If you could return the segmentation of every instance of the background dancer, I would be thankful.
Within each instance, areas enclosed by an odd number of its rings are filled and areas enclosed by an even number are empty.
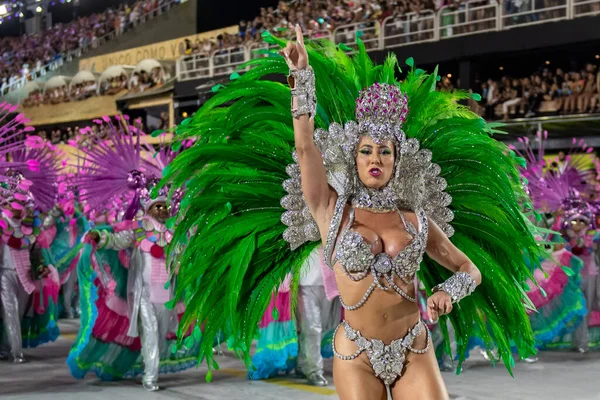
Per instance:
[[[3,345],[1,351],[5,357],[9,354],[14,363],[25,363],[22,347],[35,347],[46,342],[56,340],[59,334],[56,318],[59,283],[58,275],[53,266],[45,265],[40,249],[49,242],[41,235],[42,223],[40,211],[47,212],[53,207],[56,194],[56,183],[59,167],[55,153],[40,140],[19,140],[28,129],[22,127],[23,117],[19,115],[0,128],[0,154],[4,160],[9,153],[11,161],[1,163],[1,175],[2,214],[0,221],[1,238],[0,247],[2,257],[0,261],[0,298],[2,309]],[[1,112],[14,111],[10,106],[4,106]]]
[[[322,349],[322,339],[326,333],[333,330],[341,321],[341,305],[338,297],[328,299],[324,280],[333,277],[330,271],[324,271],[323,254],[323,249],[320,245],[313,250],[300,272],[301,276],[299,284],[298,297],[298,308],[296,314],[298,322],[298,358],[296,368],[296,372],[306,377],[311,385],[318,386],[327,386],[328,382],[324,375]]]
[[[107,122],[111,135],[108,142],[99,143],[86,153],[87,171],[79,176],[78,183],[84,201],[93,209],[105,209],[115,198],[127,198],[128,206],[121,221],[114,226],[97,226],[85,236],[89,243],[83,248],[78,267],[83,316],[79,333],[67,361],[72,374],[77,378],[83,378],[89,370],[102,379],[111,380],[143,374],[142,383],[147,391],[158,391],[158,373],[176,372],[195,365],[199,346],[187,340],[188,347],[172,352],[181,307],[171,301],[176,274],[168,274],[166,262],[166,248],[172,237],[172,231],[166,227],[167,220],[171,215],[163,192],[152,198],[150,194],[170,157],[170,151],[162,151],[149,161],[141,158],[140,136],[144,134],[131,126]],[[195,337],[199,339],[199,328],[195,328]]]

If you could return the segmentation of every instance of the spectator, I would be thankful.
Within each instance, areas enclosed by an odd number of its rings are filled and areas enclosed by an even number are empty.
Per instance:
[[[212,52],[213,46],[213,45],[210,40],[206,39],[205,40],[202,47],[202,52],[208,55],[209,54]]]
[[[147,71],[141,71],[141,78],[140,83],[141,91],[143,91],[148,88],[150,87],[151,83],[150,77]]]
[[[58,129],[54,129],[51,136],[51,143],[54,145],[60,144],[61,140],[61,131]]]
[[[99,130],[95,124],[93,127],[93,131],[91,131],[101,139],[106,139],[108,132],[104,125],[101,126]]]
[[[136,92],[140,91],[141,87],[140,86],[140,76],[139,72],[134,72],[131,78],[130,83],[130,91],[132,92]]]
[[[67,127],[66,131],[62,131],[61,134],[61,142],[59,143],[63,144],[68,143],[69,140],[74,138],[74,135],[73,130],[71,127]]]
[[[184,50],[183,48],[184,55],[190,55],[192,52],[192,46],[190,41],[187,37],[184,41]]]
[[[165,80],[164,72],[162,68],[160,67],[155,67],[152,69],[151,76],[151,87],[155,86],[159,86],[163,84],[164,84]]]
[[[596,76],[596,94],[594,98],[596,99],[596,103],[598,106],[598,108],[594,111],[599,112],[600,112],[600,71],[599,71]]]
[[[128,78],[126,74],[121,74],[120,79],[120,90],[127,90],[128,88]]]
[[[452,84],[449,76],[444,76],[441,80],[440,84],[438,85],[438,89],[441,91],[450,92],[454,90],[454,88],[453,84]]]
[[[143,121],[141,117],[139,117],[134,120],[133,125],[137,130],[142,132],[146,130],[144,130],[144,125]]]
[[[161,111],[159,124],[157,129],[164,130],[168,129],[169,127],[169,116],[168,112],[162,112]]]
[[[488,87],[486,99],[486,110],[485,115],[487,119],[493,119],[495,112],[496,106],[500,103],[501,99],[501,95],[498,83],[490,79],[489,79],[487,83]]]
[[[533,83],[528,87],[527,100],[526,107],[527,105],[527,111],[525,115],[526,118],[534,117],[538,110],[544,97],[545,93],[548,93],[547,83],[542,81],[542,78],[539,76],[535,76]]]
[[[584,82],[581,78],[581,74],[578,72],[574,72],[569,75],[569,79],[566,78],[566,80],[568,91],[568,96],[565,103],[565,112],[568,113],[575,112],[579,96],[583,90],[583,86]]]
[[[523,89],[521,83],[518,79],[512,79],[512,86],[507,86],[505,93],[507,100],[503,102],[502,106],[504,118],[505,122],[509,117],[509,107],[515,106],[521,104],[523,97]]]
[[[86,95],[86,97],[91,97],[96,95],[97,93],[97,89],[98,87],[96,81],[88,81],[85,89]]]
[[[239,35],[242,39],[246,39],[245,38],[247,27],[247,23],[245,20],[241,20],[238,26]]]
[[[138,7],[134,7],[132,11],[129,14],[129,22],[133,27],[137,26],[139,15],[139,9]]]
[[[561,113],[565,112],[566,108],[567,101],[570,94],[570,86],[569,88],[570,77],[568,73],[561,73],[559,76],[557,73],[557,83],[559,86],[560,105],[558,108],[559,112]]]
[[[595,92],[596,90],[596,77],[592,69],[586,69],[587,75],[584,83],[582,92],[578,100],[578,109],[579,113],[593,112],[595,108],[597,95]]]

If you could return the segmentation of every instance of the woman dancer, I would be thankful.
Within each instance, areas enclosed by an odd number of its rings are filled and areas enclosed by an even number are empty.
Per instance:
[[[284,51],[287,62],[278,56],[252,61],[254,68],[237,78],[202,107],[192,120],[186,120],[178,130],[178,139],[199,138],[195,145],[173,161],[164,174],[177,187],[188,182],[182,209],[186,216],[176,228],[172,245],[186,244],[180,258],[178,296],[187,306],[180,330],[195,322],[203,323],[204,337],[213,337],[225,330],[230,347],[247,357],[260,320],[271,299],[271,293],[291,271],[296,286],[301,265],[319,240],[325,244],[325,261],[333,268],[347,316],[335,338],[334,381],[342,399],[385,398],[388,385],[394,398],[444,398],[448,397],[414,298],[413,279],[417,272],[427,288],[429,314],[434,320],[449,312],[455,329],[460,360],[470,333],[477,327],[485,328],[484,345],[497,345],[507,367],[511,364],[510,344],[512,339],[523,357],[533,351],[533,337],[523,305],[523,288],[517,286],[531,275],[523,261],[523,252],[536,261],[542,251],[535,243],[530,224],[519,210],[518,201],[524,196],[513,160],[505,146],[489,137],[492,128],[455,102],[467,94],[435,92],[436,75],[412,68],[401,84],[394,77],[398,64],[392,55],[380,66],[373,66],[361,41],[353,58],[327,41],[304,46],[301,31],[297,27],[297,44],[288,44]],[[291,68],[293,130],[289,114],[290,91],[284,85],[261,78],[274,73],[287,73]],[[213,367],[210,344],[202,343],[202,354]],[[289,175],[283,186],[288,195],[280,199],[279,183]],[[188,240],[187,233],[196,226],[198,232]],[[287,155],[296,147],[295,159]],[[285,45],[272,37],[269,42]],[[287,211],[281,216],[280,202]]]
[[[153,158],[151,150],[148,159],[142,158],[141,131],[124,123],[115,126],[106,116],[104,125],[110,134],[108,140],[96,142],[86,153],[87,159],[86,172],[77,177],[82,199],[93,209],[103,209],[117,199],[127,198],[129,204],[122,221],[112,226],[97,226],[86,235],[78,266],[78,271],[82,312],[80,330],[67,360],[72,375],[81,380],[90,370],[103,380],[114,380],[142,374],[142,385],[148,391],[159,391],[159,374],[179,371],[195,366],[198,352],[190,338],[188,348],[172,352],[180,307],[174,303],[170,306],[176,276],[168,274],[166,266],[166,247],[172,237],[172,230],[164,226],[171,212],[164,193],[158,193],[154,199],[150,195],[172,153],[162,150]],[[195,335],[199,337],[201,331],[197,327]]]
[[[307,259],[300,272],[298,295],[297,299],[290,298],[292,291],[291,284],[291,276],[279,287],[260,322],[259,337],[255,353],[252,358],[252,366],[248,375],[250,379],[266,379],[295,370],[296,376],[306,378],[309,384],[316,386],[327,386],[328,382],[324,375],[323,359],[333,357],[332,348],[332,338],[334,330],[341,320],[341,306],[338,298],[339,294],[333,273],[323,262],[323,248],[320,246],[315,248]],[[299,304],[293,315],[291,306],[294,300]]]
[[[90,227],[84,214],[80,211],[77,194],[77,187],[74,182],[75,177],[71,174],[62,174],[59,180],[57,204],[48,214],[44,220],[46,237],[50,242],[48,247],[41,250],[47,264],[55,266],[59,273],[62,287],[62,294],[63,316],[68,319],[78,318],[80,314],[79,299],[79,294],[77,290],[77,276],[76,267],[78,260],[78,253],[82,246],[81,240],[84,234]]]
[[[354,150],[357,173],[359,182],[351,198],[344,198],[328,185],[326,172],[321,154],[313,140],[315,103],[306,98],[311,88],[311,71],[308,67],[308,57],[299,34],[297,45],[289,43],[283,51],[293,76],[292,101],[295,143],[302,180],[302,191],[326,247],[326,260],[335,271],[346,318],[334,337],[334,379],[338,393],[342,399],[384,398],[387,394],[384,384],[392,387],[392,395],[397,398],[408,396],[418,386],[424,399],[448,398],[439,370],[428,332],[420,318],[413,282],[424,253],[454,273],[427,301],[428,313],[433,320],[450,312],[455,302],[470,294],[481,281],[481,273],[470,259],[453,245],[445,234],[423,209],[410,210],[399,205],[391,192],[384,194],[383,190],[396,184],[394,175],[401,167],[397,165],[404,140],[401,128],[408,111],[406,99],[397,87],[377,83],[361,93],[357,101],[358,130],[355,137],[358,141]]]
[[[58,273],[52,265],[45,264],[41,256],[41,249],[48,244],[43,231],[40,211],[47,212],[52,208],[56,194],[56,182],[60,167],[56,154],[41,141],[31,138],[23,141],[25,133],[32,129],[21,126],[25,120],[21,114],[13,118],[9,118],[16,108],[5,104],[0,109],[0,121],[6,121],[0,128],[0,181],[1,214],[0,219],[0,307],[2,311],[0,329],[4,332],[0,344],[0,358],[10,357],[14,363],[25,363],[23,348],[31,348],[57,339],[59,332],[56,317],[59,283]]]

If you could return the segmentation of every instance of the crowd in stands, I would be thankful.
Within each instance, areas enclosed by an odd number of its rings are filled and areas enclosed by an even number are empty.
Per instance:
[[[263,42],[261,36],[265,31],[279,37],[290,37],[296,24],[301,26],[305,35],[314,38],[325,36],[331,37],[336,27],[354,24],[356,29],[350,28],[337,31],[335,41],[349,44],[354,42],[356,31],[361,31],[361,37],[367,48],[379,47],[378,35],[383,31],[386,38],[383,46],[390,46],[422,40],[429,40],[434,38],[434,20],[438,18],[435,13],[441,13],[440,19],[441,37],[447,37],[496,28],[496,6],[502,4],[504,15],[516,14],[513,18],[504,19],[502,23],[507,26],[557,19],[566,17],[566,12],[559,0],[413,0],[296,0],[291,2],[279,1],[277,7],[261,7],[253,19],[239,21],[237,34],[224,33],[212,38],[185,40],[180,49],[181,55],[200,55],[207,56],[224,54],[226,49],[234,49],[244,47],[251,47]],[[600,4],[580,4],[580,12],[600,11]],[[380,25],[389,17],[398,17],[386,24]]]
[[[354,23],[367,23],[375,21],[381,22],[389,16],[406,14],[411,12],[418,13],[425,10],[435,10],[447,5],[463,2],[465,0],[299,0],[289,3],[280,0],[277,7],[261,7],[255,19],[239,21],[239,34],[223,34],[211,39],[198,40],[194,42],[187,40],[181,52],[185,54],[211,54],[215,51],[231,47],[251,44],[262,40],[261,35],[265,30],[276,36],[283,37],[290,35],[297,23],[301,26],[305,34],[312,37],[327,36],[337,27]]]
[[[110,96],[118,94],[125,91],[134,92],[142,92],[148,89],[158,87],[162,85],[166,82],[166,76],[163,68],[158,67],[154,67],[150,72],[146,71],[134,72],[130,79],[126,73],[116,76],[103,79],[99,84],[94,80],[83,81],[75,84],[65,85],[49,88],[45,90],[36,89],[30,92],[23,102],[23,107],[33,107],[46,104],[56,104],[74,101],[81,101],[97,95],[106,95]]]
[[[36,89],[30,92],[23,102],[22,105],[27,108],[43,105],[52,105],[74,101],[81,101],[97,95],[98,93],[96,81],[91,80],[78,83],[79,84],[62,85],[51,88],[47,88],[46,90]]]
[[[49,140],[52,145],[63,145],[67,144],[75,146],[79,148],[84,148],[90,146],[94,142],[94,138],[105,139],[111,131],[104,125],[89,123],[90,131],[81,132],[80,127],[78,126],[55,127],[47,130],[43,129],[31,134],[39,136],[45,140]],[[142,122],[140,121],[134,121],[134,125]]]
[[[89,125],[91,129],[90,133],[81,134],[79,126],[71,127],[58,127],[47,130],[39,130],[33,134],[40,136],[42,139],[49,140],[53,145],[64,144],[76,145],[80,147],[85,147],[92,137],[97,137],[101,139],[106,138],[109,133],[109,129],[105,125],[101,125],[90,123]],[[136,120],[135,123],[141,123]]]
[[[122,91],[127,90],[128,86],[128,77],[126,73],[122,73],[121,75],[108,78],[103,80],[100,84],[100,95],[116,95]]]
[[[88,80],[75,84],[71,84],[70,99],[74,101],[80,101],[95,96],[97,93],[97,84],[95,80]]]
[[[165,83],[167,79],[164,69],[157,67],[153,67],[151,71],[147,71],[143,70],[138,72],[134,72],[130,81],[129,92],[142,92],[149,89],[157,87]]]
[[[497,5],[499,0],[485,0],[470,3],[475,10],[469,12],[469,19],[483,21],[465,25],[467,13],[452,14],[458,10],[465,10],[466,0],[297,0],[292,2],[280,1],[277,7],[261,7],[254,19],[239,21],[239,34],[221,34],[214,38],[206,39],[186,40],[180,50],[183,55],[197,54],[212,55],[217,51],[239,46],[248,46],[262,41],[261,34],[267,31],[276,36],[285,37],[293,33],[295,24],[299,24],[306,35],[311,37],[328,36],[338,27],[351,24],[358,24],[363,34],[362,39],[367,45],[376,45],[376,41],[368,42],[380,32],[372,23],[376,21],[381,23],[388,17],[407,16],[406,20],[400,18],[386,27],[386,35],[406,35],[385,45],[395,44],[403,40],[407,42],[418,39],[429,39],[423,31],[433,28],[433,18],[423,18],[424,12],[444,10],[441,26],[450,26],[441,32],[445,37],[493,27],[495,22],[490,20],[494,11],[480,8],[487,4]],[[529,22],[558,17],[557,10],[521,15],[525,12],[530,11],[534,2],[538,8],[557,6],[556,0],[504,0],[505,14],[519,14],[514,21],[505,21],[506,24]],[[354,41],[355,30],[347,29],[337,33],[336,41],[350,43]]]
[[[24,77],[30,80],[47,72],[48,64],[63,57],[72,51],[79,49],[94,48],[98,46],[100,39],[110,34],[116,36],[123,34],[130,26],[134,26],[149,15],[153,15],[159,13],[163,4],[168,4],[171,0],[139,0],[123,2],[117,9],[109,8],[102,13],[81,17],[68,24],[56,24],[50,29],[39,34],[0,38],[0,93],[5,94],[10,87]]]
[[[80,126],[64,126],[47,129],[43,129],[29,133],[27,135],[36,135],[45,140],[49,140],[51,144],[56,145],[66,145],[66,144],[80,148],[88,147],[96,143],[96,139],[106,139],[111,132],[109,127],[105,124],[100,125],[90,122],[81,126],[89,127],[90,128],[81,130]],[[162,112],[156,126],[145,126],[142,118],[134,118],[131,124],[141,132],[148,132],[153,129],[159,129],[163,130],[168,128],[169,120],[168,112]]]
[[[483,83],[481,88],[482,98],[481,106],[486,109],[480,112],[485,114],[486,119],[504,118],[506,121],[511,116],[533,117],[541,113],[569,114],[595,113],[600,111],[600,73],[596,65],[589,63],[583,69],[566,72],[560,68],[553,70],[546,68],[527,76],[518,78],[505,76],[498,80],[489,79]]]
[[[67,144],[70,140],[74,140],[79,133],[80,128],[77,126],[75,127],[57,128],[46,130],[41,130],[35,133],[43,139],[48,140],[54,145],[63,144]],[[93,126],[97,131],[99,127]],[[104,127],[100,127],[101,130]]]

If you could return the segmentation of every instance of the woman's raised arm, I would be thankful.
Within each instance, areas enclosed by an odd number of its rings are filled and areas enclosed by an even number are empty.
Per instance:
[[[313,216],[321,227],[323,222],[327,223],[327,211],[335,193],[328,185],[322,157],[313,140],[314,130],[314,115],[316,111],[315,82],[314,73],[308,64],[308,55],[305,47],[301,28],[296,24],[296,43],[289,42],[281,52],[290,68],[290,74],[288,81],[292,90],[292,108],[295,145],[302,177],[302,191]]]

